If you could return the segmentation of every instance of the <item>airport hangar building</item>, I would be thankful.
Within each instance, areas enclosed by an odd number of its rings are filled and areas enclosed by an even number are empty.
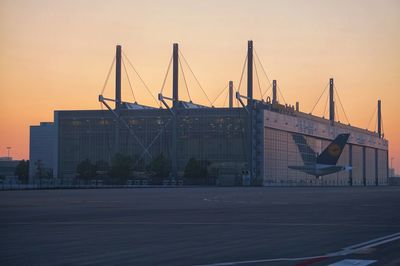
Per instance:
[[[172,98],[164,97],[161,92],[158,96],[165,108],[157,108],[121,101],[121,46],[117,46],[115,61],[115,99],[108,99],[100,95],[99,100],[109,110],[87,110],[55,111],[54,120],[54,133],[57,139],[53,150],[57,158],[53,166],[54,175],[64,182],[75,179],[77,166],[82,160],[89,159],[93,162],[100,161],[110,162],[114,154],[122,153],[134,156],[147,162],[162,153],[171,161],[171,180],[181,180],[187,161],[191,158],[209,162],[218,184],[226,185],[291,186],[349,186],[387,185],[388,172],[388,142],[381,133],[381,108],[378,100],[378,132],[373,132],[341,123],[335,120],[334,86],[332,78],[329,83],[329,120],[299,111],[298,103],[294,106],[283,105],[278,102],[276,80],[272,85],[272,100],[261,101],[253,98],[253,42],[249,40],[247,55],[247,97],[238,92],[234,95],[232,82],[229,83],[229,108],[219,108],[203,106],[179,100],[178,94],[179,66],[179,52],[177,43],[173,45],[172,66]],[[311,162],[339,133],[351,133],[337,164],[351,166],[352,171],[342,171],[319,178],[287,167],[293,165],[304,165],[304,158],[309,158]],[[233,107],[233,96],[241,103],[240,107]],[[110,107],[109,101],[115,102],[115,108]],[[165,100],[173,102],[170,107]]]

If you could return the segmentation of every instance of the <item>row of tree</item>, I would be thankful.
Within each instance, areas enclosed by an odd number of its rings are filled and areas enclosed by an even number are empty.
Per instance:
[[[101,179],[103,182],[111,184],[126,184],[127,180],[134,179],[140,179],[147,178],[150,183],[155,185],[162,184],[163,180],[170,178],[171,168],[171,161],[161,153],[146,165],[144,161],[137,157],[118,153],[112,158],[110,166],[107,162],[101,161],[93,162],[88,159],[81,161],[76,167],[77,177],[84,182],[88,182],[94,179]],[[208,184],[209,182],[207,167],[210,163],[191,158],[187,163],[184,172],[184,178],[186,183],[195,185]]]
[[[155,158],[146,166],[143,160],[137,157],[118,153],[112,158],[110,166],[106,161],[98,161],[94,163],[87,159],[79,163],[76,170],[79,179],[85,182],[95,179],[100,179],[107,183],[114,184],[126,184],[127,180],[132,179],[141,179],[141,173],[145,173],[149,177],[152,184],[161,184],[163,179],[169,176],[171,167],[170,162],[163,154],[161,154]]]
[[[117,153],[112,159],[110,164],[104,161],[93,162],[88,159],[82,161],[78,164],[76,169],[77,177],[82,182],[87,183],[94,179],[101,180],[106,183],[113,184],[126,184],[127,180],[132,179],[140,179],[147,178],[151,184],[162,184],[163,180],[169,178],[171,170],[171,161],[161,153],[146,165],[143,159],[133,156]],[[208,171],[209,162],[196,160],[195,158],[191,158],[187,163],[184,170],[184,175],[185,183],[193,185],[200,185],[211,184]],[[29,183],[29,160],[21,160],[18,164],[15,170],[15,174],[21,183]],[[33,163],[35,168],[34,177],[37,179],[51,179],[53,176],[51,169],[45,168],[42,162],[39,160]]]
[[[18,177],[19,182],[23,184],[27,184],[29,181],[29,173],[30,161],[28,160],[21,160],[17,165],[14,172],[14,175]],[[38,160],[34,162],[35,171],[34,172],[34,177],[37,179],[49,179],[53,178],[53,173],[52,169],[48,168],[46,168],[41,160]]]

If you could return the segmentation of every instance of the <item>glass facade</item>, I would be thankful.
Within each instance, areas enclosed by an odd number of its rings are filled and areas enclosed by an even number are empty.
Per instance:
[[[73,178],[76,173],[76,167],[82,160],[101,161],[110,162],[112,155],[118,152],[141,158],[147,163],[154,157],[162,153],[167,157],[171,158],[172,130],[172,117],[168,110],[122,110],[120,115],[123,121],[119,120],[109,111],[58,111],[59,143],[58,149],[59,155],[59,178]],[[213,164],[228,164],[230,168],[236,169],[235,174],[239,175],[246,161],[245,155],[244,130],[245,117],[242,109],[220,109],[180,109],[177,114],[178,134],[178,174],[182,175],[187,162],[192,157],[198,160],[207,161]]]

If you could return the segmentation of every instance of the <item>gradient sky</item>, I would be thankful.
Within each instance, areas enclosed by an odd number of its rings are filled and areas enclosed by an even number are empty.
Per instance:
[[[384,131],[390,142],[390,157],[395,157],[393,163],[400,173],[400,128],[399,124],[400,80],[400,1],[362,0],[302,1],[298,0],[262,1],[205,0],[191,1],[41,1],[0,0],[0,156],[7,155],[6,146],[12,146],[11,154],[15,159],[29,158],[29,126],[40,122],[53,120],[53,110],[88,109],[100,109],[97,97],[101,90],[115,52],[115,44],[121,44],[124,51],[155,95],[160,90],[171,54],[173,42],[178,42],[182,51],[203,87],[211,99],[232,79],[237,86],[245,57],[248,39],[253,39],[255,49],[271,79],[276,79],[287,103],[293,104],[300,100],[300,110],[310,112],[330,77],[334,77],[339,94],[351,124],[365,128],[374,112],[378,97],[382,100]],[[156,105],[132,71],[128,69],[138,103]],[[186,67],[185,72],[193,101],[207,105],[207,101]],[[127,102],[133,99],[126,78],[123,83],[123,97]],[[106,89],[106,96],[113,96],[113,74]],[[315,114],[323,115],[325,96],[315,110]],[[169,78],[164,93],[170,95],[171,83]],[[180,86],[182,98],[187,98],[184,87]],[[267,88],[265,79],[261,79],[263,91]],[[374,119],[368,129],[374,130],[376,124]],[[343,112],[339,110],[340,121],[345,121]],[[223,105],[224,94],[216,104]],[[254,96],[259,97],[258,86]]]

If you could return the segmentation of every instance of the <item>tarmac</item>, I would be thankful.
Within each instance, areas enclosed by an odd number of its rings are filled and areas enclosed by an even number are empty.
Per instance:
[[[33,190],[15,191],[0,191],[0,265],[298,265],[344,265],[346,259],[358,259],[373,265],[400,265],[400,187],[192,187],[170,188],[92,189]]]

